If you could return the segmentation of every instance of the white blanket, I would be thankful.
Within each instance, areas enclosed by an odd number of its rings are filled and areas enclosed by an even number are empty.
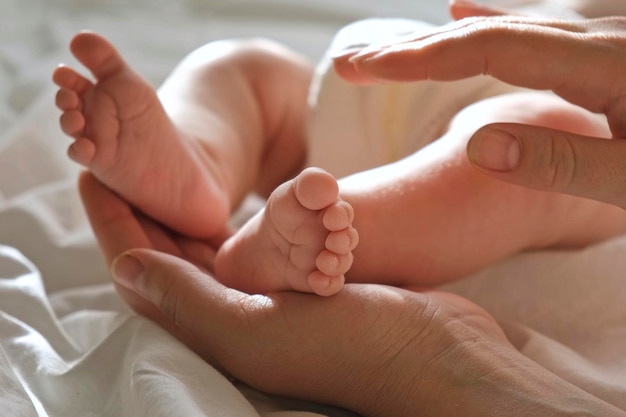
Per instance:
[[[350,415],[342,411],[311,404],[272,399],[240,386],[235,386],[155,325],[132,314],[115,294],[78,199],[74,183],[78,168],[64,157],[68,140],[59,132],[50,75],[57,62],[75,63],[65,48],[73,33],[83,28],[94,29],[113,39],[134,66],[156,85],[186,52],[210,40],[227,37],[269,36],[308,54],[314,61],[321,56],[337,29],[351,21],[372,16],[412,17],[435,22],[446,21],[446,0],[366,2],[358,0],[285,0],[137,1],[4,0],[0,1],[0,245],[0,416],[271,416]],[[506,329],[519,350],[554,372],[611,403],[626,410],[626,283],[626,239],[617,239],[583,251],[520,255],[456,285],[455,290],[472,298],[505,323]]]

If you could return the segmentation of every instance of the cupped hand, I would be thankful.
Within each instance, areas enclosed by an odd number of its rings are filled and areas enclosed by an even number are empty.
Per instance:
[[[624,416],[618,410],[561,380],[516,352],[492,317],[476,305],[456,295],[435,291],[418,292],[383,286],[350,284],[332,298],[296,292],[250,295],[221,285],[210,273],[213,253],[212,244],[175,235],[131,209],[126,202],[97,181],[91,174],[85,173],[80,178],[80,192],[95,233],[108,260],[113,260],[112,272],[120,295],[138,312],[158,323],[215,366],[254,387],[267,392],[340,406],[367,416],[412,416],[424,415],[457,416],[461,404],[464,416],[505,415],[558,415],[571,408],[571,399],[576,398],[579,409],[591,411],[591,415]]]
[[[119,293],[132,308],[161,325],[211,363],[249,384],[264,391],[338,405],[368,415],[417,415],[408,403],[425,409],[442,410],[449,405],[435,400],[438,394],[428,375],[460,385],[457,362],[464,361],[483,372],[490,372],[467,359],[467,342],[477,346],[503,346],[512,351],[501,329],[487,313],[464,298],[441,292],[419,293],[402,289],[371,285],[350,285],[334,297],[320,297],[309,294],[287,292],[264,295],[249,295],[222,285],[211,276],[211,261],[214,251],[210,244],[177,236],[132,210],[127,203],[100,183],[88,172],[80,178],[80,191],[91,223],[112,270]]]
[[[572,21],[523,16],[499,15],[500,11],[459,0],[451,5],[452,14],[458,18],[466,18],[404,40],[400,43],[371,45],[360,51],[350,51],[335,58],[335,69],[347,80],[360,83],[375,82],[430,80],[454,80],[484,74],[514,85],[541,90],[551,90],[566,100],[597,113],[605,114],[614,139],[626,139],[626,76],[623,70],[626,66],[626,18],[617,17]],[[468,155],[473,164],[488,174],[503,180],[538,189],[569,193],[626,207],[626,140],[597,140],[569,133],[523,125],[496,124],[487,126],[477,132],[468,145]]]
[[[154,222],[133,209],[128,203],[101,183],[90,172],[83,172],[79,178],[79,190],[86,212],[107,264],[111,265],[117,256],[132,248],[144,248],[164,252],[187,260],[202,271],[210,271],[216,252],[214,248],[224,236],[219,238],[217,242],[207,242],[183,237]],[[190,347],[200,346],[194,335],[184,332],[174,322],[151,303],[115,282],[116,289],[121,298],[134,310],[159,324]]]

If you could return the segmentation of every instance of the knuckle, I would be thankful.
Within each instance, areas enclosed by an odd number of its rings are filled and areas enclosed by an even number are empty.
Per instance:
[[[626,111],[626,82],[624,85],[616,84],[617,88],[611,93],[612,97],[607,102],[606,107],[603,111],[607,118],[612,133],[614,137],[624,138],[626,135],[626,123],[623,119],[623,115]]]
[[[551,133],[544,142],[544,147],[542,153],[540,175],[541,186],[546,189],[564,191],[570,188],[576,177],[577,161],[575,148],[571,142],[567,137],[558,137]]]
[[[173,280],[161,289],[161,295],[158,300],[157,304],[157,308],[163,313],[178,327],[181,323],[181,313],[182,315],[181,303],[180,290]]]
[[[608,16],[605,17],[594,19],[588,22],[589,25],[591,25],[595,32],[612,33],[617,35],[621,34],[620,38],[623,38],[623,32],[626,32],[626,17],[622,16]]]

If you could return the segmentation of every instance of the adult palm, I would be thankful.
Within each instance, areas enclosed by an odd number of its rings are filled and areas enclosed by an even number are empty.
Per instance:
[[[383,286],[350,284],[334,297],[319,297],[311,294],[284,292],[262,295],[251,295],[223,286],[211,274],[211,262],[215,252],[211,243],[180,236],[141,215],[87,172],[80,177],[80,191],[93,228],[107,260],[113,264],[113,273],[119,294],[136,311],[158,323],[205,359],[226,372],[263,391],[342,406],[367,415],[418,415],[415,411],[454,415],[456,406],[439,398],[443,383],[453,391],[467,386],[467,378],[479,380],[504,364],[490,361],[489,352],[500,351],[518,356],[495,321],[479,307],[460,297],[442,292],[419,292]]]

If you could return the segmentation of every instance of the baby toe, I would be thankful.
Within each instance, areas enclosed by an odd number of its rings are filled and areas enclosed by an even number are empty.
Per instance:
[[[316,259],[316,266],[319,271],[328,276],[337,276],[342,275],[348,271],[352,265],[353,259],[352,253],[343,254],[339,254],[326,250],[325,250],[320,253]]]
[[[354,219],[354,211],[351,205],[345,201],[339,199],[336,203],[328,207],[324,212],[322,219],[325,228],[331,231],[339,231],[345,229],[351,225]]]
[[[337,276],[330,276],[326,275],[319,271],[315,271],[308,276],[308,284],[312,291],[316,294],[322,296],[329,296],[333,295],[337,293],[343,288],[345,280],[343,275]]]
[[[95,155],[96,150],[95,145],[93,142],[85,138],[79,138],[70,146],[67,153],[70,159],[86,167],[91,161]]]
[[[62,114],[60,118],[60,124],[61,128],[65,134],[72,137],[76,137],[80,135],[84,128],[85,124],[85,120],[83,115],[80,111],[76,110],[70,110]]]
[[[325,244],[326,249],[337,254],[346,254],[355,249],[358,244],[359,239],[358,232],[351,226],[342,230],[329,233],[326,239]]]
[[[53,72],[53,82],[58,86],[65,89],[73,90],[78,94],[82,94],[93,85],[90,81],[71,68],[66,66],[60,66]]]
[[[80,100],[76,92],[72,90],[64,88],[61,88],[56,95],[55,102],[58,109],[65,111],[74,110],[78,110],[80,106]]]

